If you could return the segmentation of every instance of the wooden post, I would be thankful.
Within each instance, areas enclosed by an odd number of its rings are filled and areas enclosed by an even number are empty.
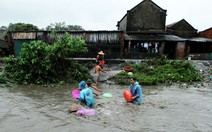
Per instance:
[[[183,58],[184,60],[185,54],[185,42],[178,42],[176,48],[176,59],[182,60]]]
[[[128,45],[128,53],[130,53],[131,44],[131,40],[129,40]]]
[[[158,51],[161,56],[164,52],[165,42],[162,42],[159,48],[157,49],[160,51]]]
[[[121,35],[121,40],[120,38],[121,44],[121,50],[120,48],[121,51],[120,58],[123,58],[124,46],[124,32],[121,32],[120,37]]]

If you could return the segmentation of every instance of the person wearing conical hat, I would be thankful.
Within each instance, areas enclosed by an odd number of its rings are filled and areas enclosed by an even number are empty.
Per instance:
[[[96,58],[96,63],[100,64],[101,68],[103,68],[103,66],[105,63],[104,59],[104,55],[105,55],[103,51],[99,51],[101,52],[98,52],[98,54]]]
[[[98,55],[104,55],[104,53],[105,52],[102,51],[98,52]]]
[[[98,62],[97,61],[95,68],[94,69],[94,73],[95,73],[93,77],[95,79],[93,79],[95,82],[96,86],[100,85],[99,84],[100,72],[106,73],[104,69],[100,66]]]

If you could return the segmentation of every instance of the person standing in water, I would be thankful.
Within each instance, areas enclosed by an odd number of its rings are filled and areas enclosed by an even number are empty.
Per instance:
[[[142,88],[137,81],[137,79],[135,78],[131,78],[130,82],[131,84],[129,87],[130,90],[132,94],[132,98],[133,102],[131,103],[138,105],[140,105],[142,102]]]
[[[97,64],[94,69],[94,74],[95,72],[94,76],[94,80],[97,87],[99,85],[100,73],[101,72],[106,73],[102,67],[100,65],[98,61]]]

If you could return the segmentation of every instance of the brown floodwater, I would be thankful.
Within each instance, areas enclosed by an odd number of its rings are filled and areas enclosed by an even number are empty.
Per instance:
[[[91,132],[95,131],[102,132],[139,132],[143,131],[148,132],[212,132],[212,84],[206,84],[199,88],[190,85],[188,88],[181,88],[177,85],[169,86],[157,86],[153,87],[147,86],[143,86],[143,104],[139,106],[134,105],[130,103],[127,103],[123,97],[123,90],[129,86],[110,85],[105,83],[98,87],[103,90],[103,93],[110,93],[114,96],[110,98],[106,98],[102,96],[95,97],[95,109],[97,113],[96,116],[88,117],[81,117],[77,116],[73,113],[68,114],[67,110],[71,104],[79,102],[71,97],[71,90],[77,87],[73,84],[56,87],[46,87],[31,85],[19,85],[13,88],[0,88],[0,132],[57,132],[59,131],[64,132],[84,132],[82,131]]]

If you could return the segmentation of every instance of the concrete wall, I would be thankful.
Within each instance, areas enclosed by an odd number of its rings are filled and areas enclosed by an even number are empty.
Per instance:
[[[212,28],[209,29],[199,33],[199,37],[202,37],[212,39]]]
[[[197,35],[197,30],[192,27],[186,20],[182,19],[182,20],[178,22],[172,26],[167,28],[167,29],[166,31],[170,34],[176,35],[184,38],[189,37],[193,37]]]
[[[166,10],[163,10],[150,1],[146,1],[148,0],[145,1],[137,6],[129,12],[128,13],[127,27],[127,31],[164,31],[165,29],[166,14]]]
[[[119,25],[118,30],[122,31],[126,31],[127,23],[127,15],[125,15],[123,19],[119,22]]]

